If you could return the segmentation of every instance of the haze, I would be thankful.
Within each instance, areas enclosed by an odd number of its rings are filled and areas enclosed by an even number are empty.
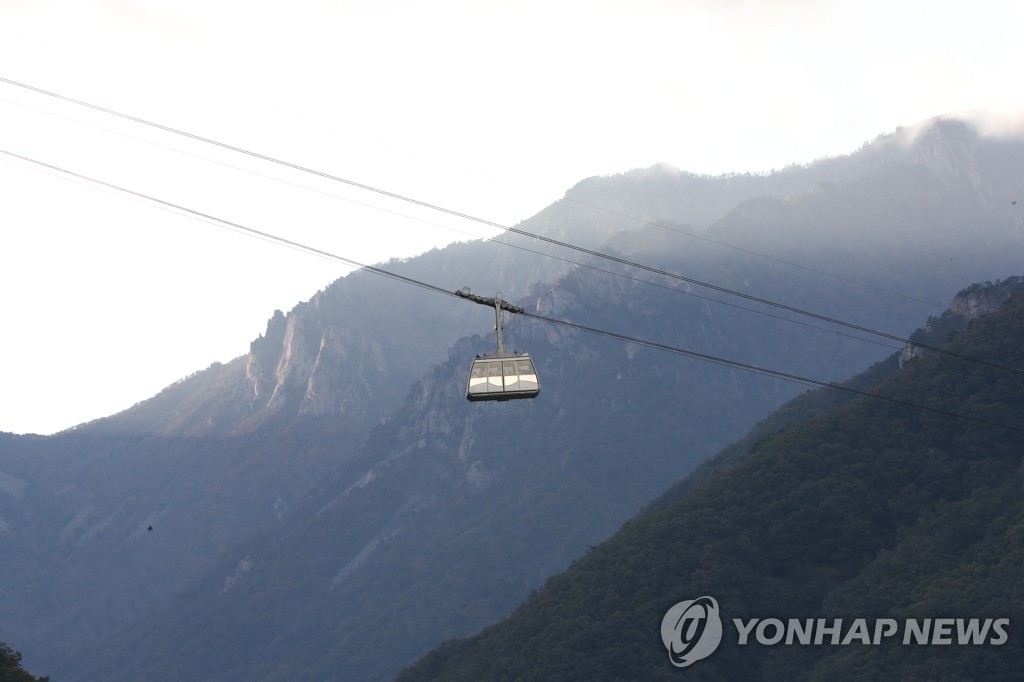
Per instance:
[[[695,173],[760,172],[847,152],[885,131],[943,113],[972,111],[1001,126],[1024,108],[1016,70],[1024,60],[1019,34],[1024,8],[1007,2],[950,3],[722,2],[415,3],[311,2],[292,4],[100,1],[5,2],[0,7],[0,76],[504,224],[528,218],[584,178],[664,162]],[[0,351],[9,362],[0,407],[0,430],[47,433],[120,410],[195,370],[243,354],[276,308],[287,310],[347,271],[339,263],[267,244],[0,154],[1,287],[5,322]],[[409,256],[451,241],[488,235],[482,225],[435,214],[109,116],[0,82],[0,148],[365,262]]]

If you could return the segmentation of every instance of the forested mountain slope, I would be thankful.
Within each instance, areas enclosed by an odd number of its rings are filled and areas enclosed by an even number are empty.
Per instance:
[[[406,660],[445,636],[467,635],[511,608],[550,575],[587,551],[650,499],[759,417],[751,405],[777,403],[801,390],[802,386],[534,323],[515,324],[511,342],[536,354],[545,387],[540,399],[519,405],[472,405],[462,400],[467,358],[482,347],[479,339],[459,343],[451,357],[413,389],[399,417],[377,429],[360,456],[328,478],[274,528],[242,546],[194,586],[170,611],[160,612],[139,631],[115,642],[118,666],[96,668],[107,679],[128,679],[156,669],[164,679],[186,679],[201,672],[210,679],[386,679]],[[679,339],[675,314],[696,324],[684,344],[795,371],[825,371],[866,351],[859,342],[839,336],[823,346],[817,334],[773,318],[761,323],[780,343],[766,347],[744,334],[746,311],[707,313],[705,301],[667,292],[640,295],[643,286],[628,280],[610,286],[607,279],[585,270],[571,275],[541,298],[541,310],[602,327],[624,325],[646,339]],[[914,335],[919,343],[935,342],[965,320],[948,312],[934,320],[935,333]],[[873,371],[875,376],[896,371],[894,357]],[[590,302],[614,302],[615,317]],[[276,641],[273,661],[259,653]],[[173,652],[190,651],[187,663]]]
[[[1019,575],[1024,556],[1024,421],[1021,417],[1024,406],[1024,295],[1017,294],[1001,310],[975,320],[944,347],[950,351],[1001,366],[996,367],[942,355],[915,358],[897,372],[895,357],[872,373],[889,375],[866,389],[883,398],[856,397],[747,445],[749,451],[631,522],[557,576],[506,620],[469,639],[449,642],[405,671],[399,680],[492,680],[695,679],[701,680],[954,679],[1017,680],[1024,658],[1019,629],[1024,607]],[[1003,638],[994,630],[979,644],[962,644],[951,620],[951,644],[904,644],[900,636],[878,639],[878,646],[855,637],[850,644],[789,645],[739,644],[734,619],[844,619],[843,638],[858,617],[873,626],[877,619],[1008,619]],[[712,595],[719,604],[724,627],[719,649],[682,672],[673,666],[660,636],[661,619],[676,602]],[[804,411],[818,412],[809,402],[835,403],[835,393],[823,390],[820,395],[801,398]]]

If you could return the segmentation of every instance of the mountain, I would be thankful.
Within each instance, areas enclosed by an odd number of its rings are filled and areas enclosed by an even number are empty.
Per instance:
[[[390,675],[444,638],[469,634],[498,618],[697,465],[797,393],[801,387],[523,318],[509,322],[510,344],[537,357],[544,389],[531,404],[468,405],[462,397],[469,359],[493,348],[488,311],[361,271],[345,277],[286,314],[276,314],[245,356],[198,372],[122,413],[49,437],[0,435],[0,599],[0,634],[20,648],[32,664],[64,679],[126,679],[159,669],[163,679],[203,677],[376,679]],[[1012,205],[1024,142],[980,136],[960,121],[940,120],[884,136],[852,155],[762,176],[701,177],[662,167],[583,181],[557,202],[517,228],[858,324],[905,336],[967,282],[996,279],[1018,271],[1022,218]],[[495,292],[545,315],[827,381],[842,380],[895,349],[892,340],[856,341],[857,333],[819,319],[798,325],[778,319],[792,313],[582,254],[509,232],[494,241],[459,244],[384,267],[453,290],[467,284],[483,294]]]
[[[1019,577],[1024,529],[1024,422],[1020,418],[1024,385],[1023,364],[1024,294],[1015,295],[1003,308],[975,321],[945,347],[951,352],[999,365],[995,367],[939,354],[911,361],[899,371],[895,355],[852,382],[879,397],[853,397],[826,390],[804,396],[760,427],[759,433],[713,459],[704,475],[671,494],[552,579],[507,619],[470,639],[448,642],[400,674],[398,680],[625,679],[770,680],[887,679],[1019,679],[1024,653],[1016,627],[1024,613]],[[725,621],[720,647],[682,672],[673,666],[660,637],[662,618],[676,602],[712,595]],[[841,645],[826,631],[818,645],[770,644],[778,631],[774,624],[740,646],[736,617],[747,627],[753,617],[783,623],[841,619]],[[931,646],[901,640],[911,619],[921,628],[927,619],[950,619]],[[954,312],[942,321],[959,327],[964,315]],[[866,620],[868,636],[856,635],[856,619]],[[972,618],[978,629],[964,637]]]

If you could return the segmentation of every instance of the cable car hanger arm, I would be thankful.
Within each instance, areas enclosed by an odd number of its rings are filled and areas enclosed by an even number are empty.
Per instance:
[[[498,306],[501,309],[513,313],[524,314],[525,310],[521,307],[510,303],[502,299],[500,295],[493,297],[485,297],[474,294],[472,294],[469,287],[465,287],[453,293],[458,296],[476,303],[490,307]]]

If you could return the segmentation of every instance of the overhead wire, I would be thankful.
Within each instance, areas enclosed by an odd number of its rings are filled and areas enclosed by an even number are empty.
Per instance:
[[[750,308],[650,281],[631,276],[627,274],[537,251],[518,244],[503,242],[496,238],[482,238],[501,245],[560,261],[634,282],[663,289],[673,293],[690,296],[695,298],[812,329],[895,350],[900,347],[777,315],[761,310]],[[96,185],[101,182],[54,166],[37,162],[4,150],[0,150],[7,158],[0,159],[12,163],[19,163],[20,167],[47,173],[53,176],[85,185]],[[156,200],[127,194],[127,189],[101,185],[95,188],[115,196],[123,196],[130,200],[148,204],[165,211],[195,219],[219,227],[228,227],[222,220],[212,218],[196,212],[186,213],[171,205],[163,205]],[[385,209],[380,210],[412,220],[416,220],[440,227],[445,226]],[[353,262],[348,264],[354,267],[371,268],[362,264],[357,265]],[[454,228],[448,228],[474,237],[471,233]],[[334,259],[326,254],[315,254],[330,259]],[[360,205],[369,206],[360,202],[354,202]],[[261,239],[254,233],[249,235]],[[280,240],[265,239],[272,242]]]
[[[522,313],[525,317],[537,319],[545,322],[614,339],[717,364],[748,371],[783,380],[887,402],[924,411],[1024,433],[1023,428],[951,411],[882,394],[858,389],[834,382],[828,382],[725,358],[681,348],[667,344],[646,340],[594,327],[548,317],[527,311]]]
[[[537,240],[623,265],[712,290],[796,314],[933,352],[997,368],[1024,376],[1024,370],[962,355],[933,345],[915,342],[911,339],[760,297],[610,254],[580,246],[518,228],[503,225],[497,222],[332,174],[258,152],[138,117],[0,76],[2,82],[141,124],[275,164],[431,210]]]
[[[465,235],[476,239],[495,240],[469,231],[430,221],[372,204],[359,201],[353,198],[272,175],[178,148],[85,121],[6,98],[0,96],[0,101],[48,116],[57,118],[96,130],[139,142],[160,149],[217,165],[250,175],[325,196],[341,200],[349,203]],[[506,243],[506,245],[543,256],[547,254]],[[576,262],[563,259],[567,262]]]
[[[222,166],[238,171],[382,212],[392,215],[490,242],[568,264],[654,287],[785,322],[887,348],[899,348],[889,344],[759,310],[643,279],[581,261],[574,260],[503,240],[498,236],[489,237],[403,213],[281,178],[173,147],[48,111],[23,103],[0,97],[1,101],[33,111],[146,144],[161,149]],[[641,220],[643,224],[678,232],[667,226]],[[608,210],[611,214],[636,220],[628,215]],[[606,209],[573,200],[576,203],[600,210]],[[739,251],[751,252],[737,247]],[[766,255],[769,260],[778,260]]]
[[[780,258],[671,227],[655,221],[651,221],[570,197],[565,197],[566,201],[595,210],[719,246],[802,270],[934,307],[942,307],[940,304],[875,285]],[[335,181],[348,182],[344,179],[326,174],[282,160],[247,150],[131,115],[0,76],[2,82],[99,111],[103,113],[221,147],[305,172],[313,173]],[[504,230],[510,229],[505,226],[463,214],[452,214]],[[415,201],[407,197],[389,194],[393,198],[410,201],[435,210],[444,210],[437,206]],[[378,192],[376,188],[356,183],[349,183],[361,189]]]
[[[108,190],[113,190],[130,198],[146,201],[158,207],[169,209],[186,216],[197,218],[205,222],[212,222],[267,241],[273,242],[333,260],[389,278],[456,297],[454,292],[367,264],[283,237],[222,218],[113,183],[96,178],[4,149],[0,149],[0,154],[78,179]]]
[[[761,258],[791,267],[891,295],[896,296],[932,307],[943,308],[941,304],[925,300],[911,295],[864,282],[766,254],[716,240],[688,231],[679,229],[654,221],[650,221],[611,209],[586,202],[568,196],[564,199],[575,204],[641,223],[647,226],[654,227],[718,246]]]
[[[866,398],[875,399],[940,415],[1024,433],[1023,428],[872,392],[824,381],[679,347],[531,312],[523,312],[524,317],[572,329],[687,357],[804,385],[828,389]],[[453,298],[462,299],[457,293],[415,278],[395,273],[380,267],[364,264],[352,259],[262,230],[257,229],[112,183],[0,148],[0,154],[78,179],[100,187],[199,219],[204,222],[220,224],[233,230],[365,270],[371,273]]]
[[[154,128],[269,162],[375,193],[492,227],[536,239],[541,237],[532,233],[503,225],[499,223],[354,181],[348,179],[186,131],[58,93],[0,76],[1,82]],[[643,220],[614,210],[571,199],[574,203],[656,227],[699,239],[710,243],[767,259],[776,262],[862,286],[897,295],[933,306],[937,304],[903,294],[761,253],[701,236],[674,229],[656,222]],[[566,248],[575,248],[567,243],[553,241],[550,242]],[[722,288],[729,294],[739,295],[731,290]],[[705,286],[702,282],[694,280],[690,282]],[[591,251],[590,255],[606,256]]]

